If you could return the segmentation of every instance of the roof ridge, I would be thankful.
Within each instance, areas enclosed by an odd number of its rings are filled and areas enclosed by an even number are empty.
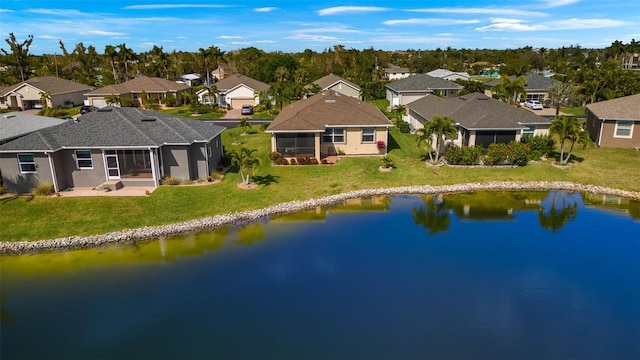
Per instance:
[[[43,136],[41,131],[37,131],[36,133],[39,138],[43,141],[48,148],[52,150],[54,149],[51,143]]]
[[[132,119],[130,119],[124,115],[121,111],[116,111],[119,117],[123,118],[128,124],[132,127],[147,140],[152,143],[156,142],[146,134],[135,125]],[[141,113],[139,109],[132,109],[135,110],[139,115],[143,116],[145,115]]]

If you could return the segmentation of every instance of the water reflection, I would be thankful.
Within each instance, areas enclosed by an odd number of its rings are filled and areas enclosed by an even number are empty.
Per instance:
[[[429,234],[432,235],[442,232],[446,232],[449,228],[451,222],[449,210],[444,204],[443,197],[442,195],[431,195],[429,196],[421,196],[425,204],[418,207],[414,207],[411,212],[414,223],[423,227],[429,230]]]
[[[543,207],[539,210],[538,215],[539,224],[544,228],[553,231],[558,231],[566,225],[568,221],[576,219],[578,207],[577,199],[573,198],[569,199],[566,192],[553,191],[553,200],[548,210]],[[560,203],[558,203],[558,195],[560,195]]]

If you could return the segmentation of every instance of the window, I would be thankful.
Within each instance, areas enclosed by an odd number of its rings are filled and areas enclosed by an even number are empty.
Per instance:
[[[344,133],[344,129],[342,128],[329,128],[323,133],[322,140],[325,143],[343,143],[345,142]]]
[[[535,130],[535,126],[530,126],[526,125],[526,129],[524,129],[522,130],[522,134],[523,136],[527,135],[530,136],[534,136]]]
[[[206,147],[207,149],[207,156],[210,158],[212,155],[212,151],[211,144],[210,144]]]
[[[362,131],[362,143],[373,143],[375,139],[375,128],[363,128]]]
[[[92,169],[93,167],[91,152],[90,150],[77,150],[75,151],[77,167],[80,169]]]
[[[34,154],[18,154],[17,156],[21,174],[22,173],[36,173],[36,168],[35,161],[33,155]]]
[[[632,137],[633,127],[633,121],[616,121],[616,123],[614,137],[623,138],[630,138]]]

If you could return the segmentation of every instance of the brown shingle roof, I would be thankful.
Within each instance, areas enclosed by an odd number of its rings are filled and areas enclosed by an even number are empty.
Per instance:
[[[189,89],[189,86],[185,84],[180,84],[176,82],[155,77],[149,77],[143,76],[120,84],[110,85],[97,89],[87,94],[87,96],[102,95],[108,95],[112,94],[117,95],[126,94],[134,92],[140,92],[144,91],[148,93],[156,93],[175,92]]]
[[[585,106],[600,119],[631,120],[640,120],[640,94],[636,94],[615,99],[593,103]]]
[[[334,74],[329,74],[313,82],[313,84],[316,84],[323,90],[327,89],[337,83],[341,81],[359,91],[360,90],[359,86],[340,77]]]
[[[8,87],[2,88],[2,95],[21,86],[26,83],[43,91],[48,92],[52,95],[82,91],[88,91],[94,88],[90,86],[72,81],[52,76],[45,76],[41,77],[37,77],[31,78],[25,81]]]
[[[235,74],[227,77],[215,83],[216,88],[220,91],[224,92],[228,90],[232,89],[242,84],[246,85],[254,90],[262,92],[268,90],[270,86],[267,84],[240,74]]]
[[[375,106],[352,97],[343,95],[333,91],[326,91],[308,98],[298,101],[284,108],[273,121],[266,130],[267,132],[296,131],[312,131],[321,132],[325,130],[326,126],[391,126],[389,119]]]

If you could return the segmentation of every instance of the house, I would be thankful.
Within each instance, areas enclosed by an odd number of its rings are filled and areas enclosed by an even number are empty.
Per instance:
[[[526,94],[526,98],[522,98],[522,94],[518,94],[519,101],[524,102],[530,100],[539,100],[543,105],[548,97],[549,88],[561,82],[543,75],[535,73],[526,73],[524,76],[526,77],[527,81],[525,85]],[[490,97],[494,94],[492,88],[500,83],[500,79],[496,79],[489,82],[485,83],[485,94]],[[508,76],[511,81],[517,79],[515,75]]]
[[[83,104],[86,92],[93,90],[93,87],[68,80],[52,76],[45,76],[43,77],[34,77],[23,82],[6,87],[0,88],[0,109],[17,109],[26,110],[43,108],[45,104],[42,104],[43,94],[47,94],[50,98],[46,100],[46,107],[71,107]]]
[[[202,84],[203,80],[200,74],[192,73],[190,74],[185,74],[179,77],[176,81],[179,83],[185,84],[191,87],[197,86]]]
[[[0,114],[0,144],[2,144],[33,132],[39,130],[53,126],[59,125],[68,121],[66,120],[43,116],[35,115],[24,112],[10,112],[6,113]]]
[[[459,80],[470,81],[470,75],[465,72],[455,72],[445,69],[437,69],[426,73],[427,75],[451,81]]]
[[[212,76],[214,77],[216,82],[221,80],[228,76],[228,71],[223,68],[222,66],[218,66],[216,69],[211,72]]]
[[[333,74],[329,74],[317,80],[310,84],[305,87],[308,91],[312,91],[316,84],[319,91],[335,91],[347,96],[350,96],[356,98],[360,98],[360,90],[361,90],[359,86],[340,77]],[[309,93],[312,95],[314,93]]]
[[[216,104],[217,106],[218,102],[215,93],[210,95],[209,92],[209,88],[206,88],[206,87],[196,91],[196,95],[199,103],[207,105]]]
[[[147,97],[157,99],[161,101],[169,95],[174,96],[176,100],[176,105],[181,105],[183,100],[182,95],[183,93],[187,94],[190,88],[188,84],[182,84],[177,82],[155,77],[141,76],[123,83],[105,86],[85,94],[87,98],[87,104],[100,108],[108,106],[106,98],[111,95],[115,95],[123,99],[130,99],[133,103],[133,105],[137,107],[142,105],[142,92],[146,93]]]
[[[4,185],[9,192],[21,193],[30,192],[39,184],[52,183],[56,192],[69,188],[79,187],[124,186],[159,186],[161,178],[171,176],[182,180],[191,179],[206,179],[219,164],[223,155],[221,135],[225,128],[208,123],[135,108],[106,107],[84,115],[77,120],[40,130],[0,145],[0,169]]]
[[[519,141],[524,134],[536,135],[548,134],[548,130],[551,120],[535,114],[525,109],[513,106],[479,93],[473,93],[453,98],[445,99],[432,95],[426,96],[407,105],[409,122],[414,129],[422,127],[422,123],[431,120],[436,116],[447,117],[454,119],[459,132],[455,139],[449,139],[458,146],[477,146],[481,145],[485,147],[492,143],[507,143],[511,141]]]
[[[261,96],[269,90],[270,86],[267,84],[240,74],[235,74],[224,78],[215,84],[218,92],[218,96],[217,100],[220,107],[226,107],[228,106],[234,109],[240,109],[245,103],[253,106],[258,105],[262,101]]]
[[[607,147],[632,148],[640,149],[640,94],[635,94],[610,100],[593,103],[586,106],[587,110],[586,124],[585,128],[589,133],[591,138],[598,146]]]
[[[375,106],[352,97],[343,95],[335,91],[325,91],[309,98],[300,100],[284,108],[267,128],[264,132],[271,133],[271,143],[272,151],[277,151],[285,157],[309,156],[318,159],[322,159],[330,155],[342,154],[347,155],[375,155],[386,154],[386,145],[388,141],[388,128],[393,125],[382,112]],[[385,145],[380,147],[378,142]]]
[[[463,87],[463,86],[447,80],[430,76],[425,74],[420,74],[395,81],[386,85],[387,100],[389,100],[390,106],[392,108],[399,105],[405,105],[429,94],[433,94],[445,97],[455,96]]]
[[[386,68],[384,69],[385,73],[385,78],[388,80],[397,80],[409,77],[415,75],[415,73],[411,72],[410,69],[392,64],[391,64]]]

